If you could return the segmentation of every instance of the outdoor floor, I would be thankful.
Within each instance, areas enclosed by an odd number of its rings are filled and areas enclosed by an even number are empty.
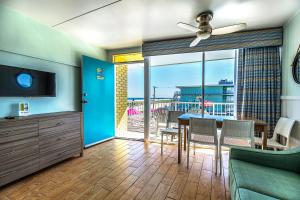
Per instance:
[[[213,160],[214,158],[212,149],[197,148],[195,157],[191,152],[190,169],[186,168],[186,156],[184,152],[182,165],[177,163],[177,145],[165,145],[163,157],[160,153],[160,145],[155,143],[147,143],[135,141],[115,139],[92,147],[84,151],[84,156],[70,159],[40,172],[27,177],[0,189],[0,199],[6,200],[13,199],[26,199],[30,200],[37,199],[45,200],[52,199],[57,199],[61,200],[66,199],[76,200],[83,199],[120,199],[124,200],[133,199],[166,199],[170,200],[175,199],[230,199],[228,183],[228,151],[223,152],[224,162],[223,176],[215,175],[215,166]]]
[[[128,131],[133,132],[137,132],[142,133],[143,136],[144,130],[144,116],[142,115],[131,115],[133,116],[128,116],[128,121],[127,125],[128,127]],[[154,118],[152,117],[150,117],[150,133],[155,134],[156,134],[157,130],[156,122]]]
[[[144,117],[141,113],[141,115],[134,115],[128,116],[127,131],[117,131],[117,134],[116,134],[118,138],[125,138],[132,139],[143,140],[144,136]],[[158,131],[156,122],[154,118],[152,116],[150,119],[150,138],[148,138],[152,141],[159,141],[161,140],[161,136],[159,132]]]

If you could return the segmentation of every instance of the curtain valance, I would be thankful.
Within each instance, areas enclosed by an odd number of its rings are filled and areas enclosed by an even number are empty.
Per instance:
[[[165,40],[159,41],[145,42],[142,47],[142,52],[144,57],[151,56],[173,54],[198,52],[218,50],[233,49],[249,48],[260,47],[277,46],[281,46],[283,41],[283,32],[282,28],[271,28],[273,29],[258,30],[241,32],[223,35],[213,36],[206,40],[201,41],[197,46],[193,47],[189,47],[190,44],[194,37],[185,38],[179,39]]]

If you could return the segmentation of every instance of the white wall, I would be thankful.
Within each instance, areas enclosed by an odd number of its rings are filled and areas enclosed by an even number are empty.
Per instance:
[[[300,9],[284,26],[284,37],[282,53],[283,57],[282,58],[282,116],[288,117],[297,120],[297,122],[292,132],[292,136],[300,141],[300,85],[296,83],[293,79],[292,74],[292,70],[291,65],[294,57],[296,53],[297,49],[300,44]]]

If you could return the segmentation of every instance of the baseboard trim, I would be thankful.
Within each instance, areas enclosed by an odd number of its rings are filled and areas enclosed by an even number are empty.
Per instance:
[[[127,140],[134,141],[140,141],[144,142],[144,139],[140,138],[130,138],[126,137],[116,136],[115,139]]]
[[[114,139],[115,139],[115,137],[111,137],[109,138],[108,138],[104,140],[99,141],[94,143],[89,144],[84,146],[84,148],[88,148],[101,143]]]

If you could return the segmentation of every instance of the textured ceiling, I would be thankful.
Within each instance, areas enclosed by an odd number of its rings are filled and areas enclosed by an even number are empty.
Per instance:
[[[300,6],[300,0],[124,0],[117,2],[113,0],[15,0],[2,0],[1,4],[11,8],[33,18],[38,21],[52,27],[56,29],[73,35],[85,41],[97,46],[110,49],[128,47],[139,45],[144,41],[189,36],[194,35],[177,27],[176,24],[180,21],[195,24],[195,16],[201,12],[210,9],[214,11],[214,18],[212,22],[212,27],[219,27],[242,22],[247,22],[249,30],[282,26],[290,17],[296,13]],[[80,15],[93,10],[94,11],[80,17],[73,18]],[[75,19],[61,23],[72,18]]]

